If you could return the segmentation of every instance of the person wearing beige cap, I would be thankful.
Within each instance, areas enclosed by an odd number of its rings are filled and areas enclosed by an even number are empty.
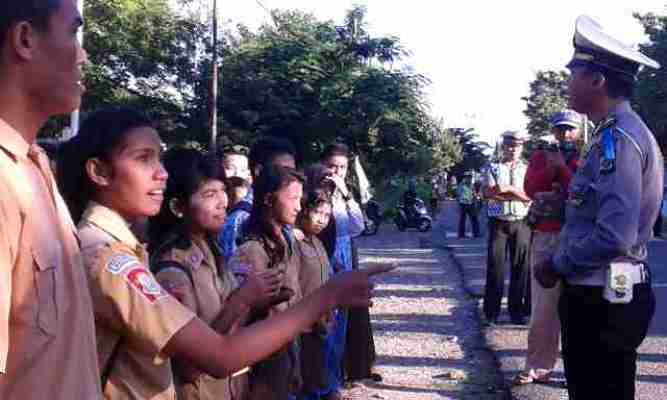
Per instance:
[[[565,222],[555,255],[535,267],[536,280],[545,288],[554,287],[559,280],[563,287],[559,305],[563,342],[563,357],[570,399],[606,399],[635,400],[635,385],[637,349],[644,339],[655,310],[655,298],[652,290],[647,246],[662,198],[663,158],[654,136],[629,103],[641,67],[660,68],[658,63],[604,32],[597,22],[586,16],[577,18],[574,40],[575,54],[567,66],[571,73],[568,85],[570,108],[585,115],[596,124],[589,148],[583,156],[581,165],[570,182],[565,213]]]
[[[559,233],[562,226],[565,194],[578,164],[579,154],[576,143],[580,133],[583,120],[581,115],[571,110],[565,110],[555,114],[551,120],[551,130],[553,134],[540,138],[531,155],[524,183],[524,189],[527,195],[533,199],[527,220],[533,231],[530,255],[531,269],[553,255],[558,244]],[[528,336],[527,352],[524,369],[516,377],[513,383],[517,385],[549,381],[559,355],[560,333],[560,323],[557,309],[561,290],[560,285],[550,289],[542,288],[531,275],[531,320]]]
[[[527,286],[528,258],[531,232],[525,221],[530,200],[523,191],[523,184],[527,165],[520,158],[527,135],[520,131],[507,131],[502,134],[502,158],[499,162],[490,164],[482,177],[483,194],[488,201],[489,232],[486,281],[483,309],[488,324],[492,326],[496,323],[501,310],[501,302],[504,290],[505,262],[508,248],[511,261],[510,282],[508,297],[508,308],[512,322],[521,325],[525,325],[528,306]]]

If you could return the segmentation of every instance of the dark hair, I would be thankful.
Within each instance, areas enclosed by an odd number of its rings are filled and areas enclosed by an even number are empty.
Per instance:
[[[95,186],[88,176],[86,170],[85,165],[88,160],[96,158],[109,162],[113,153],[123,142],[129,132],[135,128],[152,126],[152,122],[145,116],[134,109],[121,107],[98,110],[90,115],[82,125],[78,135],[61,145],[60,152],[57,163],[57,179],[60,190],[68,206],[74,222],[78,223],[88,203],[94,195]]]
[[[332,199],[328,192],[324,189],[320,188],[309,191],[303,196],[302,201],[302,210],[299,216],[299,222],[302,222],[304,218],[308,217],[308,214],[314,211],[318,208],[323,205],[327,205],[333,206]]]
[[[315,210],[319,207],[326,204],[333,205],[331,196],[326,190],[319,188],[321,189],[315,189],[306,193],[302,200],[302,212],[304,215]]]
[[[590,73],[601,73],[605,78],[605,87],[610,98],[615,99],[631,99],[634,93],[635,83],[635,79],[629,75],[613,71],[605,67],[589,65],[586,69]]]
[[[310,192],[321,189],[325,190],[329,196],[332,196],[335,189],[335,184],[330,181],[324,181],[324,179],[327,175],[327,168],[323,164],[317,163],[306,168],[305,173],[306,182],[305,189],[308,192]]]
[[[57,161],[60,145],[60,144],[57,140],[51,139],[47,139],[37,138],[37,144],[44,150],[48,157],[50,161]]]
[[[334,156],[339,156],[350,157],[350,154],[348,146],[342,143],[335,143],[326,147],[323,151],[321,158],[323,161],[328,159]]]
[[[315,193],[323,193],[328,197],[330,202],[332,202],[332,196],[335,190],[335,184],[332,182],[322,180],[326,175],[326,167],[323,165],[318,163],[312,165],[306,169],[306,185],[307,201],[313,197]],[[324,245],[328,255],[330,258],[334,255],[337,233],[335,220],[335,216],[332,214],[328,225],[318,236]]]
[[[248,147],[241,145],[236,145],[228,144],[221,147],[218,152],[221,158],[223,158],[229,155],[242,155],[247,157],[249,152]]]
[[[38,31],[47,32],[49,25],[49,18],[60,8],[62,0],[2,0],[0,3],[0,46],[4,45],[6,38],[7,32],[13,24],[25,21],[31,23]]]
[[[270,224],[269,217],[269,212],[270,206],[266,204],[266,199],[272,196],[277,192],[288,185],[293,182],[299,182],[303,184],[305,180],[303,176],[298,172],[295,169],[268,165],[261,172],[254,184],[254,199],[252,211],[247,223],[246,231],[248,240],[257,240],[261,242],[269,255],[272,264],[276,264],[284,260],[285,250],[282,238],[276,236]]]
[[[247,188],[251,187],[250,186],[250,182],[240,177],[234,176],[225,179],[225,183],[227,190],[233,190],[240,187]]]
[[[173,247],[188,249],[191,245],[191,241],[187,233],[184,221],[173,214],[168,203],[173,199],[177,199],[183,204],[187,204],[191,196],[195,194],[206,181],[217,179],[223,181],[220,164],[217,158],[203,153],[195,149],[183,148],[177,148],[167,152],[163,159],[163,164],[169,175],[163,201],[160,212],[156,216],[149,218],[149,231],[150,245],[149,251],[151,258],[156,259],[165,251]],[[208,243],[216,242],[214,238],[209,238]],[[213,252],[217,257],[215,246],[211,246]]]
[[[278,156],[286,154],[296,158],[296,150],[293,144],[287,139],[280,137],[272,136],[268,136],[262,138],[252,146],[248,155],[249,161],[249,166],[253,174],[256,167],[260,165],[264,167],[268,165]]]

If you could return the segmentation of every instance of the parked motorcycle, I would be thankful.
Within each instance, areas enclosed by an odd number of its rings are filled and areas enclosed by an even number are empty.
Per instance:
[[[364,207],[364,216],[365,228],[361,235],[368,236],[375,235],[378,231],[382,221],[382,214],[381,210],[380,205],[377,201],[370,199]]]
[[[398,212],[394,220],[395,223],[399,231],[404,231],[409,228],[415,228],[421,232],[426,232],[431,229],[432,223],[432,218],[429,213],[423,200],[418,198],[417,198],[412,207],[407,207],[403,204],[398,204]]]

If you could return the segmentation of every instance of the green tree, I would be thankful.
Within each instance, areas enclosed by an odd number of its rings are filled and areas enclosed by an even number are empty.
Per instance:
[[[449,159],[447,149],[436,149],[450,143],[441,139],[429,114],[423,90],[429,81],[421,75],[407,68],[396,68],[394,64],[407,54],[396,37],[371,37],[365,29],[365,8],[357,7],[349,11],[343,25],[337,26],[331,21],[319,21],[311,15],[297,11],[272,11],[273,24],[263,26],[255,33],[242,26],[235,31],[227,31],[223,50],[221,107],[224,121],[223,130],[230,139],[243,139],[247,144],[259,136],[269,134],[288,137],[297,145],[306,162],[315,160],[324,146],[335,140],[342,140],[366,160],[374,177],[383,177],[404,173],[423,174],[433,168],[434,163]]]
[[[649,13],[644,15],[635,14],[636,18],[640,21],[649,37],[649,41],[641,46],[642,52],[659,62],[664,67],[657,70],[646,68],[640,74],[633,104],[654,133],[663,152],[667,151],[667,73],[664,66],[667,66],[667,17]]]
[[[206,89],[211,69],[211,52],[208,28],[201,15],[193,12],[176,11],[170,0],[86,0],[84,12],[84,46],[88,54],[89,63],[86,68],[85,83],[87,89],[82,101],[82,114],[109,105],[125,105],[135,107],[145,112],[160,124],[161,133],[169,141],[184,141],[192,140],[206,142],[208,113],[208,93]],[[44,129],[48,135],[57,135],[69,122],[69,118],[53,118]],[[208,2],[204,0],[179,0],[183,10],[205,9]]]
[[[205,84],[206,70],[210,71],[208,40],[208,27],[195,15],[181,15],[174,10],[168,0],[86,0],[84,14],[86,20],[85,45],[89,55],[90,64],[86,72],[86,84],[88,89],[83,100],[85,109],[92,109],[111,104],[127,104],[141,109],[163,124],[166,132],[189,133],[196,139],[205,120],[199,111],[209,96],[203,98],[197,89]]]
[[[539,137],[548,134],[550,130],[549,122],[551,117],[557,112],[561,111],[567,107],[567,84],[568,74],[563,71],[538,71],[535,79],[531,82],[529,96],[521,98],[526,102],[526,108],[523,113],[528,117],[529,121],[527,128],[529,134],[533,137]]]
[[[464,172],[469,171],[477,171],[481,170],[483,166],[489,162],[489,157],[486,155],[490,152],[491,147],[488,143],[480,141],[478,136],[473,129],[453,128],[448,131],[457,140],[461,150],[461,159],[450,169],[450,173],[461,178]]]

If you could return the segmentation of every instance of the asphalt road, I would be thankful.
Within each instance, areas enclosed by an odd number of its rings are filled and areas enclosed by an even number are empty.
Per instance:
[[[648,400],[662,400],[667,399],[667,240],[655,239],[649,243],[649,261],[652,273],[653,286],[657,301],[656,312],[647,337],[639,350],[639,358],[637,376],[637,399]],[[525,352],[525,339],[519,340],[513,340],[518,332],[510,332],[505,343],[502,335],[497,335],[496,340],[493,344],[502,365],[508,370],[503,372],[512,377],[520,368],[514,358],[522,362]],[[515,398],[523,400],[560,400],[567,397],[563,390],[556,390],[552,387],[537,385],[529,390],[513,392]],[[451,238],[456,237],[457,210],[455,204],[449,204],[445,210],[443,224],[444,236]],[[487,221],[479,221],[483,224]]]
[[[667,240],[652,240],[649,245],[649,264],[651,269],[653,286],[657,302],[656,313],[650,331],[650,335],[655,336],[667,337]]]

